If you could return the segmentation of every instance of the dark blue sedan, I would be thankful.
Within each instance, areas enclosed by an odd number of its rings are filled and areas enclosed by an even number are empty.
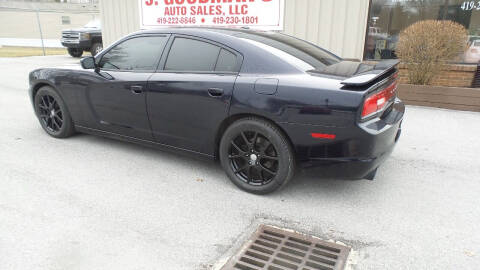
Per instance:
[[[81,59],[81,66],[38,69],[30,73],[30,96],[42,128],[53,137],[64,138],[79,132],[99,135],[219,160],[229,178],[239,187],[249,192],[263,194],[271,192],[287,184],[298,168],[320,175],[357,179],[373,179],[377,169],[391,152],[400,135],[405,105],[396,97],[398,60],[382,61],[375,65],[344,60],[325,50],[305,41],[279,33],[229,29],[197,28],[167,28],[138,32],[124,37],[95,56]]]

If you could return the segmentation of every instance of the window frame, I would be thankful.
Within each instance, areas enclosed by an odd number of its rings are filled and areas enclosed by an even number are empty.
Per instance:
[[[160,61],[157,67],[156,73],[169,73],[192,74],[206,74],[229,75],[239,75],[240,71],[243,61],[243,55],[237,51],[225,45],[212,40],[196,36],[183,34],[172,34],[169,40],[166,45]],[[217,64],[221,49],[223,49],[235,55],[236,57],[236,64],[235,71],[205,71],[183,70],[165,70],[165,66],[173,44],[176,38],[183,38],[195,40],[211,44],[220,48],[217,58],[216,62]]]
[[[62,25],[71,25],[71,19],[69,15],[62,15],[61,17],[61,21]]]
[[[222,51],[226,51],[228,53],[232,54],[235,58],[235,65],[234,70],[236,71],[231,71],[230,72],[234,72],[238,73],[239,69],[238,62],[238,58],[237,54],[234,53],[229,50],[225,49],[222,47],[220,47],[220,50],[218,54],[217,59],[215,63],[214,70],[216,72],[229,72],[229,71],[216,71],[215,69],[217,68],[220,58],[221,54],[222,56]]]
[[[171,34],[167,33],[156,33],[154,34],[142,34],[129,36],[116,42],[100,54],[95,57],[95,61],[96,65],[99,65],[101,60],[102,60],[103,56],[119,45],[129,40],[137,38],[150,37],[166,37],[167,40],[163,48],[159,50],[153,65],[153,69],[149,70],[137,70],[115,69],[111,69],[98,67],[100,71],[122,72],[145,73],[154,73],[158,67],[159,64],[168,45],[171,38]]]
[[[371,10],[373,4],[373,0],[369,0],[368,2],[367,11],[366,25],[364,41],[364,45],[362,59],[360,60],[365,61],[372,61],[367,59],[366,60],[367,52],[367,46],[369,31],[370,22]]]
[[[378,61],[389,60],[387,59],[371,59],[367,58],[368,52],[367,45],[368,47],[368,40],[369,28],[371,24],[372,9],[374,0],[368,0],[366,23],[365,35],[363,44],[364,46],[363,52],[362,61],[375,61],[380,62]],[[459,62],[455,61],[451,63],[453,64],[472,65],[470,64],[477,65],[474,63],[467,63],[463,61]],[[436,20],[451,20],[444,17],[440,19],[437,18]],[[396,58],[391,58],[394,59],[399,59],[398,57]],[[455,22],[459,23],[460,22],[454,21]],[[469,29],[466,30],[469,31]]]

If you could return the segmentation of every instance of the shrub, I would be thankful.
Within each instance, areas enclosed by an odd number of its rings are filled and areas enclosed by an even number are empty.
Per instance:
[[[467,36],[467,31],[462,25],[452,21],[438,20],[426,20],[415,23],[411,25],[401,32],[397,46],[396,53],[399,58],[407,65],[409,82],[412,84],[419,84],[424,85],[429,84],[434,76],[438,74],[447,61],[453,60],[464,52],[466,46]]]

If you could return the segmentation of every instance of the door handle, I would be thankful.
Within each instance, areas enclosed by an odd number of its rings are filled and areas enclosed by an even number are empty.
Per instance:
[[[134,85],[130,87],[131,92],[135,94],[139,94],[143,92],[143,87],[138,85]]]
[[[222,90],[224,89],[214,88],[209,88],[208,91],[209,95],[213,97],[218,97],[222,96],[224,91]]]

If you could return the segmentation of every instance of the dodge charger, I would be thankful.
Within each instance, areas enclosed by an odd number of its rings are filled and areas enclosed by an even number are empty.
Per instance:
[[[218,160],[231,181],[240,188],[251,193],[266,194],[286,185],[298,170],[321,177],[331,175],[337,178],[360,179],[373,179],[378,168],[390,154],[399,138],[405,107],[396,94],[398,77],[397,60],[387,60],[376,63],[364,63],[345,60],[313,44],[281,33],[243,29],[213,28],[166,28],[133,33],[116,42],[93,57],[84,57],[78,66],[43,68],[32,71],[29,75],[29,93],[36,116],[45,132],[54,138],[66,138],[78,132],[98,135]]]

